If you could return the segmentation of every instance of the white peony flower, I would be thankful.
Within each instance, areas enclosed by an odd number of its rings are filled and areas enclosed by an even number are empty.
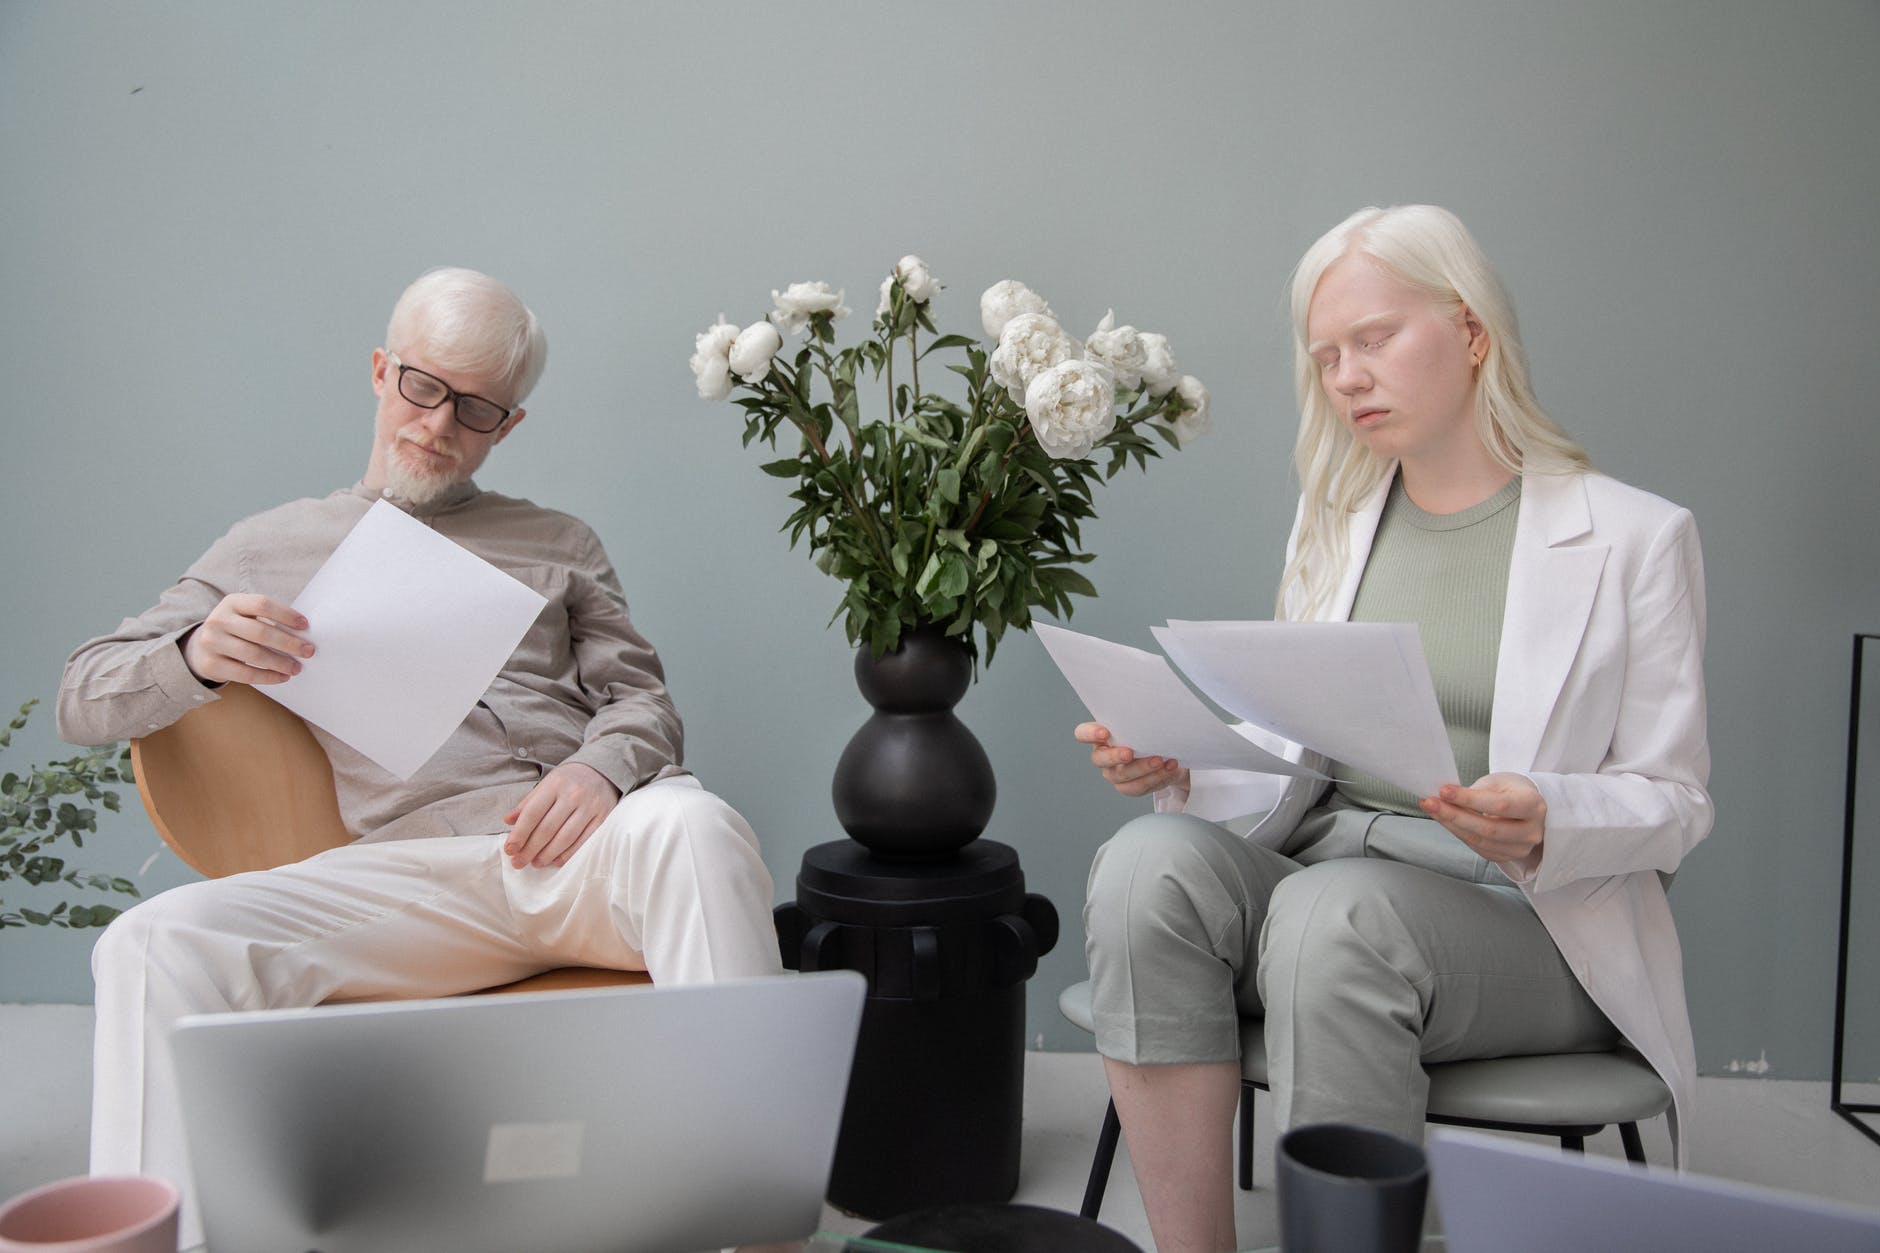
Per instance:
[[[1024,405],[1028,387],[1038,374],[1063,362],[1079,357],[1082,346],[1062,329],[1050,315],[1045,313],[1022,313],[1004,323],[997,346],[990,359],[990,372],[995,382],[1005,387],[1016,403]]]
[[[1144,332],[1137,336],[1143,351],[1143,363],[1139,372],[1144,390],[1149,397],[1160,398],[1176,387],[1181,376],[1167,338],[1161,334]]]
[[[1025,314],[1041,314],[1049,318],[1056,317],[1045,300],[1019,281],[1007,279],[996,283],[982,294],[980,305],[983,327],[988,338],[996,340],[1000,338],[1005,327],[1013,318]]]
[[[910,254],[900,259],[892,273],[881,283],[877,318],[886,315],[891,308],[891,293],[894,282],[899,279],[910,302],[925,305],[941,290],[942,285],[937,282],[925,262],[917,256]]]
[[[1181,399],[1182,411],[1170,425],[1179,447],[1184,447],[1208,431],[1210,424],[1210,396],[1204,385],[1192,375],[1181,376],[1176,389]]]
[[[689,364],[695,376],[699,396],[706,400],[722,400],[732,391],[729,358],[730,349],[739,333],[738,328],[725,320],[721,313],[719,321],[695,337],[695,349]]]
[[[778,329],[768,321],[759,321],[737,333],[728,353],[728,368],[749,384],[758,384],[769,374],[773,357],[782,346],[782,336]]]
[[[831,288],[825,281],[791,283],[782,293],[773,289],[772,296],[775,307],[769,319],[785,332],[796,333],[806,328],[814,315],[827,313],[836,318],[846,317],[851,312],[843,303],[845,292]]]
[[[1146,357],[1139,332],[1132,326],[1116,327],[1113,310],[1108,311],[1094,332],[1084,343],[1087,358],[1105,365],[1113,371],[1117,388],[1136,390],[1140,385]]]
[[[1036,374],[1026,390],[1025,407],[1040,444],[1054,459],[1081,459],[1088,456],[1095,443],[1112,432],[1116,423],[1114,379],[1109,369],[1097,362],[1069,360]]]
[[[941,290],[941,286],[934,277],[926,263],[912,254],[903,257],[897,265],[894,276],[899,278],[909,299],[918,304],[927,304]]]

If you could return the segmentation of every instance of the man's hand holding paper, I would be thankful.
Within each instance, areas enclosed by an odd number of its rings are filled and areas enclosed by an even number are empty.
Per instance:
[[[235,682],[256,685],[280,684],[301,671],[301,659],[313,657],[315,647],[301,635],[309,629],[308,619],[293,609],[267,596],[253,593],[234,593],[223,598],[201,623],[188,633],[183,650],[185,663],[197,678],[209,683]]]

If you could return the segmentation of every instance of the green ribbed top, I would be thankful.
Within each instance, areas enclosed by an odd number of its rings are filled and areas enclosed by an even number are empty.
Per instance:
[[[1429,514],[1410,501],[1399,478],[1392,486],[1350,616],[1352,621],[1417,623],[1462,783],[1470,783],[1488,772],[1490,720],[1510,563],[1519,511],[1520,479],[1517,475],[1496,494],[1467,509],[1447,515]],[[1337,762],[1331,769],[1340,793],[1352,802],[1373,809],[1422,817],[1415,795]]]

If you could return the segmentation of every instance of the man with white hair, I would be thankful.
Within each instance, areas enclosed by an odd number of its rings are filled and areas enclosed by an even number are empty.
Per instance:
[[[291,866],[177,887],[128,910],[105,931],[94,949],[97,1021],[92,1144],[93,1173],[152,1173],[187,1182],[180,1112],[169,1078],[168,1027],[182,1014],[320,1004],[327,1000],[450,995],[568,964],[644,970],[666,985],[779,972],[770,880],[749,825],[682,767],[682,728],[653,648],[633,629],[616,575],[593,531],[572,517],[478,488],[471,476],[524,419],[522,404],[544,367],[547,345],[535,317],[507,286],[474,271],[447,268],[423,275],[400,297],[370,371],[377,406],[371,453],[361,482],[321,499],[302,499],[236,523],[148,610],[80,647],[68,661],[57,707],[62,736],[83,745],[146,734],[172,723],[231,683],[283,683],[317,652],[318,626],[291,608],[291,601],[373,503],[384,499],[543,594],[548,603],[482,698],[435,756],[404,782],[321,731],[352,843]]]

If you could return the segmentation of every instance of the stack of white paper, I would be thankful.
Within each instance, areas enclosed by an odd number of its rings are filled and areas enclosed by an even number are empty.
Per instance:
[[[1173,621],[1152,633],[1183,673],[1212,700],[1247,723],[1426,797],[1459,779],[1417,628],[1413,624]],[[1038,635],[1095,720],[1110,729],[1112,742],[1198,768],[1231,768],[1300,775],[1315,773],[1273,756],[1234,733],[1183,685],[1161,656],[1039,623]]]

